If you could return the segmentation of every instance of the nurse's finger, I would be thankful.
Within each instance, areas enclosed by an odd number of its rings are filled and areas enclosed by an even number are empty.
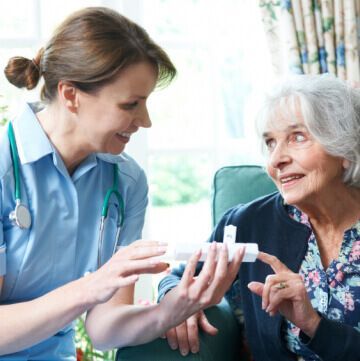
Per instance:
[[[277,257],[264,252],[259,252],[257,258],[263,262],[267,264],[272,268],[275,273],[290,271],[287,266],[282,263]]]
[[[147,246],[143,247],[132,247],[130,246],[122,248],[120,247],[119,251],[116,253],[116,257],[120,258],[121,259],[144,259],[152,257],[164,255],[165,254],[167,250],[167,246],[166,244],[162,244],[158,242],[154,242],[153,244],[148,244]]]
[[[232,261],[229,264],[228,255],[228,248],[226,244],[223,244],[220,252],[217,270],[220,274],[224,274],[226,280],[230,280],[230,282],[233,282],[233,280],[238,272],[243,259],[245,254],[245,247],[240,247],[234,254]]]
[[[194,274],[195,276],[196,267],[200,259],[201,255],[201,249],[200,249],[195,252],[192,255],[187,263],[186,267],[185,268],[180,282],[180,286],[183,287],[189,287],[189,285],[193,282]]]
[[[122,277],[118,278],[116,284],[117,288],[125,287],[136,283],[138,281],[139,277],[139,275],[129,275],[131,276]]]
[[[133,248],[142,247],[147,247],[158,246],[167,245],[168,243],[166,242],[154,240],[150,240],[140,239],[133,242],[128,246],[126,247],[135,247]]]
[[[150,274],[159,273],[165,271],[169,266],[169,264],[158,260],[151,259],[147,259],[143,260],[129,260],[125,261],[123,260],[112,262],[110,266],[118,276],[127,276],[131,274],[139,274],[152,273]]]
[[[213,261],[214,269],[210,269],[210,271],[213,276],[210,287],[213,291],[215,291],[220,287],[221,287],[226,278],[228,270],[228,248],[226,243],[222,243],[216,250],[218,261],[217,259],[216,265]],[[212,247],[214,246],[214,242],[211,246]],[[209,254],[210,256],[210,251]]]
[[[209,285],[214,276],[216,268],[217,243],[216,242],[212,242],[209,247],[208,252],[208,254],[201,271],[196,282],[197,286],[201,293],[204,289],[208,288]]]
[[[246,249],[245,247],[241,247],[237,250],[236,250],[233,256],[233,258],[229,266],[228,271],[231,275],[231,277],[235,277],[238,272],[244,258]]]

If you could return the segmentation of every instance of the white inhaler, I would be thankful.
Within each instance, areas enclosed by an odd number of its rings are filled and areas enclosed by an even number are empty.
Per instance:
[[[160,258],[168,261],[176,261],[183,262],[188,261],[191,256],[198,250],[201,248],[201,254],[200,261],[204,261],[206,260],[211,243],[208,242],[199,244],[200,243],[184,243],[186,242],[174,244],[169,246],[167,252]],[[243,262],[255,262],[258,255],[258,243],[227,243],[228,251],[228,261],[231,262],[236,251],[238,249],[241,247],[245,247],[245,252]],[[217,255],[218,255],[222,246],[222,242],[216,242],[217,248]]]

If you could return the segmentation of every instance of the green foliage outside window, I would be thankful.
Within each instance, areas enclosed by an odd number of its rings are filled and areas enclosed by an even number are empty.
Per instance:
[[[4,105],[0,105],[0,126],[2,126],[6,124],[7,120],[7,116],[8,106]]]
[[[97,361],[102,360],[111,361],[115,360],[116,351],[114,350],[103,352],[98,351],[93,348],[91,341],[89,337],[86,332],[85,327],[84,321],[82,317],[80,317],[76,320],[75,333],[75,339],[77,355],[77,361]]]
[[[209,191],[210,187],[209,183],[208,166],[208,161],[205,157],[187,156],[160,156],[153,160],[150,168],[152,172],[150,179],[150,193],[153,206],[169,206],[189,204],[198,202],[209,197]]]

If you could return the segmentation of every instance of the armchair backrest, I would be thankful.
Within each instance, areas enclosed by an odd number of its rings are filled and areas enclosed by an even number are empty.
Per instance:
[[[254,165],[242,165],[238,166],[228,166],[220,168],[214,175],[213,186],[212,209],[212,217],[213,225],[217,224],[217,223],[225,212],[230,208],[238,204],[244,204],[264,195],[269,194],[277,190],[275,185],[269,176],[268,176],[263,167]]]

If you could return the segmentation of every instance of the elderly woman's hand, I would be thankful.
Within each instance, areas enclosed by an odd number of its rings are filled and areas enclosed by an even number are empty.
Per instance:
[[[195,276],[196,266],[201,256],[201,252],[194,253],[188,262],[179,285],[165,295],[160,304],[161,308],[162,318],[166,324],[170,325],[166,333],[170,346],[174,349],[178,347],[182,355],[186,355],[189,351],[196,352],[199,350],[198,328],[202,328],[206,332],[212,335],[216,334],[217,330],[208,322],[205,316],[201,311],[206,308],[219,303],[227,290],[229,289],[239,270],[245,251],[244,247],[238,250],[234,255],[232,262],[228,263],[228,249],[224,243],[218,253],[216,243],[214,241],[209,248],[209,253],[200,273],[197,277]]]
[[[259,252],[258,259],[267,264],[269,264],[276,274],[267,276],[264,284],[259,282],[251,282],[248,286],[251,291],[262,297],[262,308],[272,316],[279,312],[287,319],[302,330],[306,334],[310,337],[313,337],[321,318],[312,306],[307,294],[303,280],[300,275],[291,271],[276,257],[263,252]]]
[[[190,352],[195,353],[199,352],[200,347],[199,332],[200,328],[204,332],[212,336],[214,336],[218,333],[218,329],[213,326],[208,320],[203,310],[191,316],[181,324],[175,327],[168,330],[163,338],[167,339],[169,345],[173,350],[178,349],[183,356],[185,356]]]

